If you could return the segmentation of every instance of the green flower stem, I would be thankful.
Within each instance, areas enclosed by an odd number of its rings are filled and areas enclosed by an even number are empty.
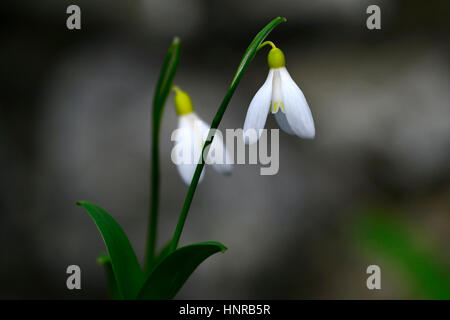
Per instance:
[[[149,221],[147,238],[147,242],[144,271],[148,272],[151,268],[151,264],[155,257],[156,244],[159,201],[160,170],[159,169],[159,136],[162,114],[164,105],[171,90],[173,80],[178,64],[181,46],[180,40],[175,37],[169,49],[160,74],[154,96],[153,105],[153,119],[151,157],[151,187],[150,202]]]
[[[257,50],[259,51],[261,48],[267,45],[269,45],[273,48],[276,48],[275,44],[271,41],[266,41],[264,42],[258,46]]]
[[[185,222],[195,193],[204,164],[203,157],[203,153],[212,141],[214,137],[213,131],[218,128],[223,116],[232,97],[245,71],[257,52],[262,42],[269,33],[280,23],[287,20],[285,18],[279,17],[273,20],[260,31],[253,40],[247,49],[244,55],[228,90],[212,122],[208,137],[212,137],[205,142],[202,151],[202,155],[198,163],[185,199],[173,237],[171,245],[170,252],[175,251],[178,245]]]

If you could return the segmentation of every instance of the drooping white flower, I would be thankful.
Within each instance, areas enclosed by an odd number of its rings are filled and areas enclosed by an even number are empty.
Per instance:
[[[261,136],[269,111],[274,115],[278,124],[282,130],[289,134],[293,134],[303,138],[313,139],[315,135],[315,130],[314,123],[309,106],[301,90],[293,80],[285,67],[285,60],[283,52],[272,43],[268,42],[273,46],[268,55],[269,74],[265,82],[255,95],[250,104],[243,127],[244,139],[247,144],[251,144],[256,142]]]
[[[210,126],[208,125],[194,113],[192,101],[189,95],[177,87],[174,87],[175,93],[175,107],[178,117],[178,129],[173,132],[172,139],[175,143],[171,156],[173,161],[176,165],[179,173],[183,181],[188,185],[190,185],[200,157],[205,142],[208,137]],[[219,131],[217,131],[212,142],[208,148],[208,155],[205,160],[206,164],[211,164],[216,171],[225,175],[231,174],[232,170],[231,159],[228,152],[225,147],[222,136]],[[205,167],[203,169],[199,181],[203,180]]]

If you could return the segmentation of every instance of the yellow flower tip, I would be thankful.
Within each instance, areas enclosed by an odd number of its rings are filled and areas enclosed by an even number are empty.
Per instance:
[[[280,68],[285,66],[285,58],[284,53],[280,49],[275,47],[270,50],[267,58],[268,62],[269,68],[273,69]]]
[[[188,114],[192,112],[193,110],[193,105],[192,101],[190,97],[186,92],[181,90],[178,86],[173,86],[171,91],[175,91],[174,104],[175,102],[175,109],[178,116],[180,116]]]
[[[272,105],[272,113],[277,113],[280,108],[284,114],[285,112],[284,103],[282,102],[274,102]]]

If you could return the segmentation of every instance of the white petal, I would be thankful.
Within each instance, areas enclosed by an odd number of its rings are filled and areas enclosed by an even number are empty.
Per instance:
[[[180,146],[183,151],[182,158],[183,156],[183,161],[177,165],[177,169],[183,180],[188,185],[190,185],[199,159],[201,153],[202,143],[202,133],[200,125],[195,114],[191,113],[180,117],[179,120],[178,132],[176,140],[176,144]],[[203,180],[204,172],[204,168],[201,175],[199,181]]]
[[[230,156],[228,151],[225,146],[221,135],[220,135],[216,134],[213,141],[211,145],[211,150],[213,150],[218,151],[220,155],[221,154],[223,155],[221,161],[222,159],[221,163],[213,163],[212,166],[218,173],[225,175],[231,175],[232,171],[233,171],[232,160]]]
[[[282,82],[281,81],[280,70],[278,69],[274,69],[273,74],[272,86],[271,105],[271,110],[273,114],[277,113],[281,108],[282,107],[283,97],[281,87]],[[284,111],[284,106],[283,108],[283,113]]]
[[[210,164],[212,160],[216,160],[212,163],[212,167],[219,173],[225,175],[230,175],[232,172],[232,161],[230,156],[224,144],[222,136],[220,132],[216,132],[213,141],[208,149],[210,150],[207,156],[208,161]],[[203,142],[207,139],[210,127],[207,123],[198,118],[201,128],[202,132]],[[212,159],[213,155],[210,153],[214,151],[214,158]]]
[[[280,68],[282,83],[282,88],[286,119],[293,132],[298,136],[304,138],[314,138],[315,134],[315,130],[314,123],[309,106],[302,92],[290,76],[286,68]]]
[[[196,166],[197,165],[193,165],[181,164],[176,166],[180,175],[184,183],[189,186],[191,183],[195,172]],[[199,183],[203,180],[205,172],[204,167],[200,176]]]
[[[266,121],[270,108],[270,104],[272,93],[272,82],[274,69],[271,69],[265,82],[255,95],[252,100],[249,106],[245,120],[243,128],[244,136],[244,140],[246,144],[252,144],[256,142],[260,137],[262,132],[260,130],[264,128]],[[251,130],[256,130],[256,135],[251,135]]]
[[[286,115],[285,113],[280,110],[277,110],[279,111],[275,113],[275,117],[278,124],[283,131],[289,134],[294,135],[295,133],[290,126],[287,120]]]

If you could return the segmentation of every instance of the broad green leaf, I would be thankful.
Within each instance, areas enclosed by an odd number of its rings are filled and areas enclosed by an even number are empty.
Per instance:
[[[120,296],[126,299],[135,299],[144,281],[144,276],[135,254],[127,237],[120,226],[105,210],[94,204],[82,201],[76,203],[83,207],[89,214],[97,226],[105,243],[111,261],[112,269],[116,279],[118,289]]]
[[[107,281],[108,290],[110,298],[114,300],[120,299],[122,298],[118,290],[117,284],[112,267],[110,256],[103,254],[99,256],[98,256],[97,260],[98,262],[105,270]]]
[[[160,300],[171,299],[175,296],[192,273],[206,258],[219,251],[223,252],[227,249],[222,244],[215,242],[204,242],[186,246],[178,249],[166,257],[154,270],[146,281],[139,294],[137,299],[156,299]]]

